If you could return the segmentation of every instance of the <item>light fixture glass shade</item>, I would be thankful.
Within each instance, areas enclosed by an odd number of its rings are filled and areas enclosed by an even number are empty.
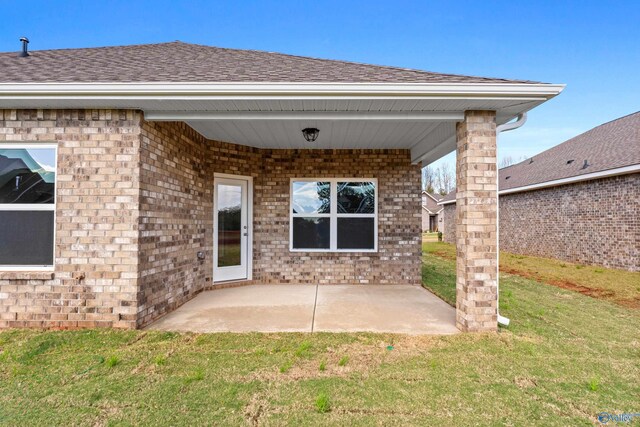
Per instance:
[[[306,141],[311,142],[315,142],[318,137],[319,133],[319,129],[315,128],[306,128],[302,130],[303,135]]]

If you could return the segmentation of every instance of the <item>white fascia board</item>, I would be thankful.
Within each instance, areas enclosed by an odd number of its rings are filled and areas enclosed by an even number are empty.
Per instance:
[[[636,164],[628,166],[602,171],[566,178],[539,183],[525,186],[517,187],[510,189],[499,191],[498,195],[506,195],[516,193],[536,190],[551,187],[564,185],[598,179],[609,177],[636,173],[640,173],[640,164]],[[439,202],[438,205],[445,205],[455,203],[457,200],[449,200],[451,201]]]
[[[499,195],[503,195],[540,189],[550,187],[563,185],[585,181],[614,176],[640,172],[640,164],[636,164],[619,168],[611,169],[587,174],[549,181],[515,188],[499,191]]]
[[[419,97],[474,98],[483,97],[498,98],[511,97],[516,98],[549,99],[559,94],[566,86],[555,84],[485,83],[463,83],[455,84],[433,83],[235,83],[189,83],[156,82],[152,83],[0,83],[0,98],[92,99],[151,99],[161,97],[175,99],[201,99],[208,96],[212,99],[267,98],[282,96],[289,98],[299,96],[302,100],[314,96],[327,97],[396,97]]]

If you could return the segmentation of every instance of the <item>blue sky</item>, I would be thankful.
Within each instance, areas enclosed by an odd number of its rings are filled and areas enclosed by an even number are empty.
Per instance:
[[[640,1],[539,1],[526,3],[517,1],[260,1],[102,1],[98,2],[32,1],[3,2],[3,24],[0,28],[0,51],[19,50],[19,37],[25,35],[31,39],[30,50],[162,42],[177,40],[233,48],[247,48],[377,64],[392,65],[443,72],[566,83],[567,87],[561,95],[530,113],[528,122],[523,128],[503,135],[499,144],[500,156],[529,157],[604,122],[640,110],[640,5]],[[442,160],[453,163],[452,155]]]

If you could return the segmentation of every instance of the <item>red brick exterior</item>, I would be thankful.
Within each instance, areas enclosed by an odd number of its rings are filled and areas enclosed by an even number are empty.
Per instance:
[[[56,265],[53,273],[22,273],[0,272],[0,327],[141,327],[179,306],[213,284],[213,173],[248,175],[254,178],[254,220],[253,283],[420,284],[420,168],[411,164],[409,150],[264,150],[207,140],[183,123],[146,122],[136,111],[23,111],[5,110],[0,116],[0,141],[58,141],[59,147]],[[289,184],[292,177],[370,177],[378,179],[379,236],[377,253],[289,253]],[[196,259],[198,250],[206,252],[203,262]]]
[[[632,174],[587,181],[543,189],[500,196],[500,249],[513,253],[560,259],[572,262],[640,272],[640,174]],[[454,220],[455,204],[445,205],[445,223],[444,240],[451,243],[455,242],[456,229]]]

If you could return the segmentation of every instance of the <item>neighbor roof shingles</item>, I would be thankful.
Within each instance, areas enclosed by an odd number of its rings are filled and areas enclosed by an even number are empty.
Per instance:
[[[499,170],[500,190],[505,190],[598,172],[609,170],[631,165],[640,164],[640,111],[601,125],[517,164]],[[583,168],[586,159],[588,166]]]
[[[0,83],[149,82],[298,82],[375,83],[538,83],[533,81],[500,79],[437,73],[410,69],[304,57],[262,51],[229,49],[177,42],[168,43],[90,48],[31,51],[29,58],[18,57],[17,51],[0,53]]]
[[[605,123],[517,164],[506,167],[499,170],[499,187],[501,191],[599,172],[640,164],[640,111],[606,123]],[[456,200],[456,194],[453,190],[439,202],[448,202]],[[588,166],[583,168],[586,159]]]

